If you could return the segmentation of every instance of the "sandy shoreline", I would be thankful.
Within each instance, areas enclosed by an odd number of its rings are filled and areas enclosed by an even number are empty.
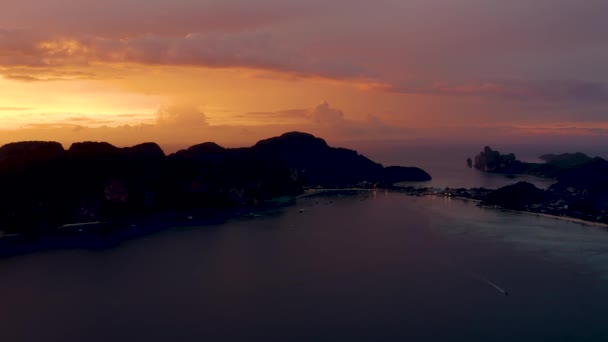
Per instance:
[[[554,219],[559,220],[576,223],[583,225],[605,228],[608,228],[608,224],[599,222],[589,221],[577,218],[566,216],[561,216],[535,212],[509,209],[500,207],[486,206],[481,206],[483,208],[523,214]],[[375,189],[359,188],[347,188],[343,189],[312,189],[295,198],[300,198],[322,194],[324,192],[354,191],[369,192],[373,192]],[[381,190],[404,194],[408,196],[425,196],[448,197],[432,193],[415,194],[411,194],[403,191],[387,189],[376,189],[376,191]],[[449,196],[449,198],[467,202],[473,202],[479,204],[483,202],[481,200],[458,196]]]
[[[608,224],[603,223],[599,222],[589,221],[577,218],[566,216],[561,216],[535,212],[509,209],[501,207],[485,206],[482,205],[481,207],[488,209],[499,210],[509,212],[518,213],[536,216],[555,219],[565,221],[576,223],[583,225],[593,226],[597,227],[608,228]],[[449,198],[457,199],[463,201],[469,201],[477,203],[482,203],[482,201],[480,200],[463,197],[454,196]],[[430,194],[426,196],[436,196],[431,194]]]
[[[514,210],[502,208],[496,208],[486,207],[492,209],[497,209],[505,211],[525,214],[542,217],[549,218],[577,223],[583,225],[593,226],[605,228],[608,228],[608,224],[603,223],[599,222],[589,221],[577,218],[566,216],[560,216],[534,212]]]

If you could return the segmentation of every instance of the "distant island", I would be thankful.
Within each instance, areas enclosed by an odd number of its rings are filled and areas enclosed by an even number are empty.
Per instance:
[[[608,224],[608,161],[598,157],[592,158],[582,153],[548,154],[539,157],[545,163],[528,163],[517,160],[514,154],[502,154],[487,146],[472,160],[468,159],[467,164],[483,172],[508,174],[525,174],[543,177],[555,178],[557,182],[546,190],[538,189],[532,184],[525,182],[521,182],[493,191],[482,191],[482,195],[471,196],[481,201],[483,205],[496,206],[508,209],[575,218],[592,222],[599,222]]]
[[[122,222],[134,217],[142,217],[169,211],[251,205],[256,205],[273,198],[298,195],[308,188],[332,188],[354,186],[372,187],[406,181],[426,181],[432,179],[428,173],[416,167],[383,166],[352,150],[331,147],[322,139],[302,132],[290,132],[280,136],[260,141],[252,147],[228,149],[211,142],[203,143],[167,156],[156,143],[148,143],[126,148],[119,148],[104,142],[88,142],[74,143],[66,150],[57,142],[18,142],[0,146],[0,234],[23,234],[33,236],[50,233],[67,224],[83,222]]]
[[[539,157],[545,163],[533,163],[523,162],[517,159],[513,153],[503,154],[487,146],[472,160],[467,158],[467,165],[481,171],[491,173],[514,174],[526,174],[544,177],[555,178],[564,172],[589,163],[602,158],[592,158],[582,153],[547,154]]]

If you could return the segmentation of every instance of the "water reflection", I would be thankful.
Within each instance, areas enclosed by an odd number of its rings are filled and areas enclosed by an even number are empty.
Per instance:
[[[243,218],[216,226],[173,230],[127,243],[120,248],[101,252],[65,251],[29,255],[0,261],[0,291],[5,294],[0,311],[0,329],[4,341],[168,341],[232,340],[241,341],[384,341],[406,340],[427,341],[491,341],[592,340],[608,336],[603,314],[608,303],[608,283],[599,277],[593,263],[578,263],[567,253],[546,253],[566,246],[552,242],[576,236],[579,248],[594,239],[595,255],[607,255],[605,239],[592,230],[576,230],[579,226],[485,210],[450,198],[412,197],[386,192],[369,191],[357,194],[337,192],[299,200],[295,206],[285,208],[280,215]],[[511,292],[506,297],[481,278]]]

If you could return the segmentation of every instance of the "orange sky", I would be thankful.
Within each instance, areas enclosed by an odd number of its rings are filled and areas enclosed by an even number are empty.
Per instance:
[[[343,0],[278,1],[212,0],[106,0],[23,0],[9,2],[0,13],[0,144],[16,140],[56,140],[65,144],[85,140],[106,140],[121,146],[151,140],[169,146],[185,145],[211,140],[227,145],[251,144],[260,138],[290,130],[308,131],[332,141],[373,140],[428,140],[456,142],[586,139],[591,142],[608,140],[608,70],[604,61],[608,59],[608,23],[602,14],[608,12],[606,1],[511,1],[387,0],[359,3]]]

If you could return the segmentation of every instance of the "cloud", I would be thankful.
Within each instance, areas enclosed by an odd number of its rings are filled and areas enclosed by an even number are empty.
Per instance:
[[[201,127],[208,126],[207,120],[205,115],[196,105],[178,104],[160,107],[156,115],[156,124],[161,127],[197,129]]]
[[[496,81],[454,84],[439,83],[429,84],[422,82],[403,82],[396,84],[377,85],[377,89],[398,93],[443,96],[470,96],[496,98],[500,99],[524,101],[582,102],[608,103],[608,87],[606,83],[575,80],[518,80],[514,81]]]
[[[518,0],[490,3],[411,0],[407,2],[392,0],[356,4],[342,0],[326,2],[315,0],[308,1],[260,0],[253,7],[246,0],[172,1],[150,0],[143,7],[139,0],[108,0],[101,3],[91,0],[47,0],[43,6],[36,0],[23,0],[10,5],[0,16],[0,22],[26,28],[0,29],[0,73],[7,78],[24,81],[90,79],[103,78],[96,65],[184,66],[214,68],[245,68],[305,77],[314,77],[363,82],[372,88],[407,94],[424,94],[434,96],[475,96],[514,101],[523,100],[605,102],[608,73],[600,62],[608,56],[604,33],[608,26],[602,15],[608,8],[606,1],[590,0],[584,6],[565,0],[551,2]],[[420,79],[419,83],[403,80]]]
[[[37,66],[86,64],[91,62],[120,60],[136,63],[159,63],[219,67],[250,67],[329,77],[371,77],[393,85],[392,77],[450,82],[465,78],[470,81],[492,79],[498,75],[536,79],[581,79],[608,78],[608,73],[599,62],[608,55],[605,37],[608,26],[603,14],[608,10],[608,2],[600,0],[587,0],[584,5],[572,0],[537,1],[517,0],[499,2],[435,0],[380,0],[368,2],[308,0],[257,0],[254,7],[249,0],[149,0],[144,4],[139,0],[44,0],[19,0],[3,4],[0,20],[6,27],[21,27],[0,33],[1,66],[24,65]]]
[[[567,122],[557,123],[542,123],[523,126],[487,124],[482,123],[458,126],[404,127],[384,120],[380,116],[371,114],[359,119],[351,118],[341,110],[324,101],[317,105],[303,109],[294,109],[272,112],[258,112],[241,114],[259,121],[254,124],[209,125],[204,113],[197,104],[181,103],[163,106],[156,113],[156,120],[146,124],[111,126],[82,115],[74,115],[62,121],[34,124],[15,130],[0,129],[0,145],[9,142],[35,139],[59,141],[67,146],[74,142],[87,140],[106,141],[121,146],[132,145],[148,141],[157,142],[168,152],[206,141],[214,141],[227,146],[245,146],[254,144],[258,140],[295,130],[308,132],[324,138],[334,145],[349,147],[351,143],[358,141],[367,143],[375,141],[408,142],[437,144],[453,142],[483,144],[552,142],[574,142],[589,144],[608,143],[608,124],[596,125],[592,123],[585,125]],[[124,114],[128,117],[133,114]]]
[[[167,146],[186,146],[206,141],[216,141],[223,144],[240,145],[252,144],[261,139],[295,130],[309,132],[333,141],[360,139],[399,138],[411,131],[406,128],[385,124],[378,116],[370,115],[360,120],[351,119],[340,110],[324,101],[318,105],[305,109],[295,109],[273,112],[244,113],[235,124],[210,125],[204,113],[198,105],[190,103],[180,103],[162,106],[155,114],[155,121],[149,124],[127,125],[113,125],[108,121],[94,119],[85,115],[71,115],[62,120],[29,125],[13,130],[0,130],[0,144],[12,141],[38,139],[59,141],[67,145],[76,141],[91,140],[107,141],[120,145],[130,145],[148,141],[154,141]],[[246,116],[258,121],[251,124],[243,124],[242,119]]]
[[[0,75],[7,79],[24,82],[64,81],[69,80],[93,80],[100,79],[103,77],[92,72],[85,72],[74,70],[66,70],[47,68],[18,67],[20,68],[0,68]]]
[[[284,107],[303,107],[296,92],[309,91],[308,101],[326,97],[332,102],[351,100],[359,118],[366,112],[388,119],[388,112],[395,116],[394,122],[411,122],[467,124],[478,120],[496,124],[516,120],[545,121],[573,119],[605,121],[608,78],[608,46],[606,42],[608,1],[588,0],[583,3],[570,0],[512,0],[508,1],[396,0],[359,1],[345,0],[256,0],[253,6],[251,0],[120,0],[20,0],[4,2],[0,14],[0,73],[4,78],[26,82],[69,80],[102,80],[119,91],[149,92],[165,98],[208,92],[215,102],[209,104],[243,112],[256,110],[255,106],[270,101],[243,94],[250,91],[280,96]],[[372,117],[355,122],[338,108],[318,106],[279,113],[248,113],[250,121],[268,122],[274,118],[276,125],[296,125],[345,131],[382,126]],[[224,75],[238,75],[234,92],[222,84],[211,84]],[[306,77],[324,79],[323,86],[336,84],[335,88],[323,93]],[[40,107],[40,101],[19,103],[7,100],[6,104]],[[209,109],[209,123],[218,114]],[[197,68],[231,69],[192,71]],[[381,100],[388,109],[376,108]],[[212,79],[197,76],[212,73]],[[31,89],[43,86],[26,84]]]
[[[27,81],[63,79],[87,79],[97,77],[93,72],[57,70],[61,68],[85,68],[95,63],[133,63],[147,65],[182,66],[190,66],[214,68],[248,68],[296,74],[302,76],[315,76],[340,79],[359,78],[367,77],[371,73],[361,66],[350,63],[347,59],[337,60],[318,58],[313,55],[304,55],[298,49],[291,47],[268,31],[219,32],[191,33],[181,36],[163,36],[151,34],[119,39],[114,39],[99,37],[48,37],[28,30],[0,30],[0,49],[3,53],[0,57],[0,71],[8,78]]]
[[[340,126],[348,121],[342,111],[331,106],[326,100],[311,108],[283,110],[274,112],[253,112],[237,115],[238,121],[256,121],[260,124],[271,124],[275,123],[298,124],[331,127]]]
[[[105,36],[119,38],[150,32],[155,32],[161,35],[178,35],[190,32],[223,30],[230,31],[249,30],[317,14],[321,5],[325,12],[332,12],[342,7],[339,3],[330,3],[320,0],[310,0],[306,2],[287,0],[257,0],[254,6],[249,0],[148,0],[144,3],[139,0],[105,0],[101,2],[94,0],[46,0],[42,3],[38,0],[22,0],[3,3],[3,10],[0,14],[0,22],[8,26],[43,27],[62,34],[77,32],[98,36]]]
[[[79,126],[83,125],[88,126],[92,126],[111,125],[116,123],[112,120],[104,120],[96,119],[85,116],[72,116],[70,117],[66,117],[65,119],[59,120],[58,124],[59,123],[71,124]]]
[[[263,125],[283,124],[286,126],[290,126],[297,130],[305,130],[325,136],[330,136],[339,139],[366,138],[379,137],[396,137],[401,136],[411,131],[409,128],[386,124],[378,115],[369,114],[361,120],[352,119],[345,115],[343,111],[330,105],[327,101],[324,101],[314,107],[303,109],[295,109],[272,112],[261,112],[248,113],[238,116],[238,121],[256,120],[258,126]]]
[[[295,125],[310,124],[309,115],[309,109],[290,109],[286,110],[269,112],[255,112],[239,113],[231,115],[225,115],[221,121],[227,124],[243,125],[251,125],[255,126],[264,125]]]
[[[94,65],[98,64],[111,65],[133,64],[155,66],[184,66],[214,68],[245,68],[272,71],[304,77],[314,77],[361,82],[371,89],[403,94],[419,94],[433,96],[463,96],[514,101],[535,101],[559,103],[608,103],[608,87],[605,82],[573,79],[538,80],[530,79],[503,79],[483,81],[438,82],[420,81],[402,81],[391,75],[383,75],[356,58],[345,55],[331,58],[286,41],[281,35],[268,29],[251,31],[225,32],[220,31],[191,33],[181,36],[165,36],[150,34],[117,39],[91,36],[61,37],[51,37],[33,30],[14,30],[0,29],[0,74],[9,79],[31,82],[38,81],[89,79],[99,79],[104,77]],[[337,113],[324,113],[325,117]]]
[[[340,110],[331,107],[326,100],[324,102],[315,107],[309,114],[310,120],[317,124],[322,125],[326,125],[333,126],[343,124],[345,121],[344,113]]]
[[[22,107],[12,107],[0,106],[0,111],[26,111],[31,110],[34,108]]]

